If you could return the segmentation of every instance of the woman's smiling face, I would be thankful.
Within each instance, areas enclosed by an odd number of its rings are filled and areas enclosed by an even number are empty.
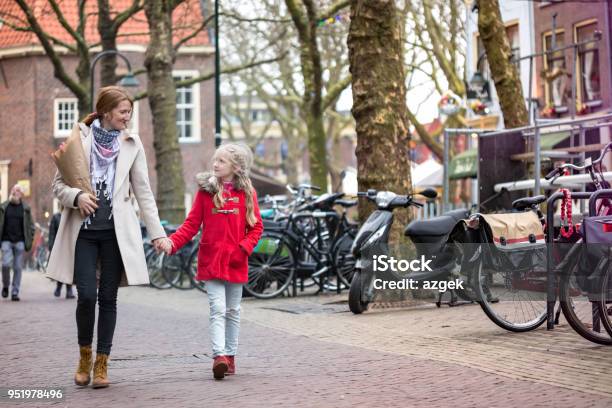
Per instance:
[[[129,123],[131,119],[132,109],[131,103],[127,100],[123,100],[113,109],[108,113],[104,115],[103,121],[106,122],[102,125],[106,128],[109,128],[119,130],[124,130],[128,128]]]

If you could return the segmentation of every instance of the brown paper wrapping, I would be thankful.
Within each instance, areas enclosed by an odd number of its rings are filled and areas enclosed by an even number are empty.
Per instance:
[[[72,188],[77,188],[96,197],[91,185],[90,180],[90,174],[84,150],[82,145],[79,125],[76,123],[69,138],[61,145],[59,149],[51,154],[54,161],[65,183]]]

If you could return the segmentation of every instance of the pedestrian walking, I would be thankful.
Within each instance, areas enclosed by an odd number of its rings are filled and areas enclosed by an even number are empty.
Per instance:
[[[192,208],[187,218],[174,234],[160,244],[161,248],[168,253],[174,253],[193,238],[202,226],[202,232],[198,255],[197,279],[206,281],[210,312],[209,327],[213,361],[212,371],[215,379],[223,379],[226,374],[236,374],[236,357],[240,324],[240,304],[242,296],[243,285],[248,279],[248,258],[257,244],[263,230],[263,226],[257,202],[257,196],[249,177],[250,168],[253,160],[251,149],[243,144],[228,143],[219,147],[213,157],[213,173],[200,173],[197,177],[199,187]]]
[[[119,286],[148,284],[149,280],[139,223],[129,195],[130,185],[137,200],[150,237],[155,245],[166,235],[159,219],[157,208],[149,182],[145,151],[138,135],[131,135],[126,131],[133,108],[133,99],[122,87],[111,86],[100,89],[96,102],[96,111],[87,116],[83,122],[77,125],[90,173],[91,186],[96,197],[67,185],[58,170],[53,181],[54,194],[64,207],[59,227],[47,269],[48,277],[67,284],[76,283],[78,297],[76,309],[76,318],[80,359],[74,380],[77,385],[84,386],[90,384],[92,365],[92,345],[94,329],[96,303],[98,302],[97,345],[92,384],[94,388],[104,388],[110,384],[107,373],[108,360],[111,349],[117,314],[116,298]]]
[[[31,209],[23,200],[24,191],[20,185],[16,185],[11,188],[9,199],[0,204],[0,236],[2,255],[2,297],[7,298],[9,294],[9,285],[11,290],[11,301],[20,301],[19,295],[23,266],[24,253],[30,251],[32,246],[35,229],[31,214]],[[11,268],[13,272],[12,283],[10,274]]]

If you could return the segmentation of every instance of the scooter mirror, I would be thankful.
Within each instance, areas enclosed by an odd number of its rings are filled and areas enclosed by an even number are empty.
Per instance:
[[[432,199],[437,197],[437,193],[435,189],[429,188],[419,192],[418,194],[425,197]]]

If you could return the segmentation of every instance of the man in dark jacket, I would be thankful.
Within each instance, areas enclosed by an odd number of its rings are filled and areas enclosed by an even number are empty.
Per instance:
[[[15,301],[19,301],[19,293],[23,263],[24,252],[31,250],[34,233],[34,224],[32,219],[30,207],[22,200],[23,196],[23,191],[20,185],[16,185],[11,189],[9,200],[0,204],[0,236],[2,255],[2,297],[7,299],[9,290],[10,278],[10,269],[13,268],[13,277],[11,291],[11,300]]]

